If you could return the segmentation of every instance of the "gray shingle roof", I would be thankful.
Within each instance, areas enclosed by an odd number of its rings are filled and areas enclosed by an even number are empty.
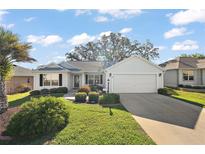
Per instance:
[[[96,72],[103,71],[104,66],[102,62],[98,62],[94,61],[96,62],[86,61],[71,61],[65,62],[65,61],[58,64],[54,63],[53,63],[46,65],[39,66],[36,70],[41,71],[60,71],[62,70],[67,71],[65,70],[70,71],[72,71],[77,72],[75,71],[92,72]]]
[[[203,59],[188,57],[178,57],[178,58],[170,60],[164,63],[160,64],[161,67],[163,67],[168,70],[171,69],[191,69],[195,68],[193,69],[200,68],[205,68],[205,58]]]

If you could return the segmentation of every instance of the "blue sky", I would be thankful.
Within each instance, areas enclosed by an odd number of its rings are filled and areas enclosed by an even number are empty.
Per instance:
[[[183,53],[191,54],[192,53],[205,53],[205,10],[0,10],[0,25],[11,30],[19,35],[22,41],[28,42],[32,42],[33,49],[32,49],[31,54],[38,62],[32,64],[26,63],[20,63],[20,65],[31,68],[37,67],[38,65],[61,61],[65,59],[65,54],[73,49],[75,45],[98,39],[103,34],[109,34],[110,31],[115,32],[121,32],[132,40],[136,40],[143,42],[148,38],[155,46],[160,48],[160,58],[155,60],[154,63],[159,63],[175,57]]]

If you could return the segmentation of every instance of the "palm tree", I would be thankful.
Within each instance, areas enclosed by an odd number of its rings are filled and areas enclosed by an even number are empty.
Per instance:
[[[7,110],[8,106],[6,93],[5,86],[5,81],[6,79],[9,75],[13,68],[13,63],[18,62],[32,62],[36,61],[36,60],[30,57],[29,54],[29,49],[33,48],[32,47],[30,43],[24,43],[20,42],[20,40],[17,34],[12,33],[11,31],[7,30],[2,27],[0,27],[0,113],[1,113]]]

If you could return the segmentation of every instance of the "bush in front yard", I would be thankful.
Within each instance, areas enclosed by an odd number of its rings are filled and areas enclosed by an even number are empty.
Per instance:
[[[103,87],[99,85],[90,85],[90,86],[91,91],[100,92],[98,91],[103,91]]]
[[[89,92],[88,96],[89,98],[89,102],[92,103],[98,103],[99,97],[99,93],[95,92]]]
[[[83,86],[77,91],[80,92],[85,92],[87,95],[91,90],[90,86],[86,85],[84,86]]]
[[[53,93],[51,94],[56,93],[68,93],[68,88],[66,87],[60,87],[56,88],[52,88],[50,89],[50,93]]]
[[[164,88],[159,88],[158,90],[158,94],[160,94],[170,96],[174,94],[176,94],[176,93],[172,88],[168,88],[166,87]]]
[[[61,98],[49,97],[41,97],[39,98],[31,99],[31,101],[22,105],[20,111],[14,115],[8,125],[5,133],[8,135],[16,137],[33,138],[42,135],[55,132],[62,129],[63,128],[67,125],[69,118],[69,108],[66,101],[65,100]]]
[[[41,92],[41,95],[46,95],[50,93],[49,89],[43,89],[39,91]]]
[[[38,90],[34,90],[30,92],[31,97],[32,96],[36,96],[41,94],[42,93]]]
[[[119,94],[110,93],[106,93],[108,94],[105,94],[101,96],[100,96],[99,100],[99,104],[115,104],[120,103],[120,98]]]
[[[75,102],[83,103],[87,101],[86,100],[87,94],[84,92],[79,92],[75,94]]]

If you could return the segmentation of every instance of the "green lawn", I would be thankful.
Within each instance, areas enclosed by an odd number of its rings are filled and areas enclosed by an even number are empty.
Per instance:
[[[79,144],[77,145],[86,144],[96,144],[100,145],[109,144],[152,144],[156,144],[152,140],[142,129],[137,123],[134,119],[129,112],[128,112],[121,106],[116,107],[111,109],[111,115],[108,107],[103,107],[96,104],[75,104],[71,101],[67,101],[70,107],[70,117],[69,124],[62,130],[56,134],[48,135],[34,140],[28,141],[24,141],[16,140],[12,142],[6,144]],[[9,104],[15,101],[15,104],[22,104],[22,100],[30,99],[27,93],[22,94],[18,94],[14,96],[9,96]]]
[[[177,90],[174,89],[175,94],[172,95],[173,97],[184,100],[190,102],[196,103],[204,106],[205,108],[205,93],[193,92],[189,92],[185,91]]]

